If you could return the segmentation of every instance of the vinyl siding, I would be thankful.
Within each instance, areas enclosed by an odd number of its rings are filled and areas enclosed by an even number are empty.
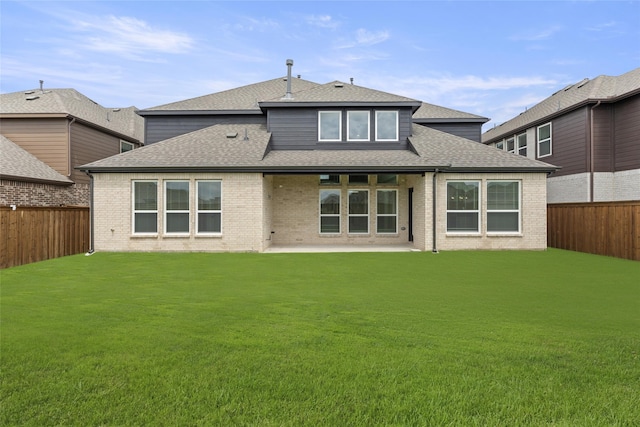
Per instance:
[[[19,119],[0,119],[0,128],[3,135],[28,152],[64,176],[69,176],[70,173],[68,151],[68,120],[64,118],[47,118],[29,119],[21,118]]]
[[[595,172],[607,172],[613,170],[613,131],[612,124],[613,110],[611,105],[600,105],[592,109],[593,130],[594,160]]]
[[[226,115],[204,116],[184,116],[151,116],[145,117],[145,144],[152,144],[167,139],[202,129],[211,126],[222,123],[236,123],[259,124],[266,123],[266,116],[258,115]]]
[[[558,176],[567,175],[588,171],[588,159],[587,155],[588,143],[588,112],[587,107],[585,107],[560,117],[552,121],[552,155],[540,158],[542,161],[563,167],[554,175]],[[537,151],[537,140],[536,143],[535,141]]]
[[[89,177],[83,172],[75,169],[75,167],[118,154],[120,153],[120,138],[78,123],[71,124],[71,160],[72,166],[71,179],[77,183],[88,184],[90,181]]]
[[[342,149],[370,150],[375,149],[407,149],[407,139],[410,135],[412,122],[410,109],[399,109],[399,142],[375,142],[375,112],[383,109],[373,109],[328,107],[322,111],[342,111],[342,142],[319,142],[318,137],[318,108],[273,108],[268,111],[268,127],[272,134],[273,149],[295,149],[299,150],[312,149],[325,149],[329,150]],[[358,110],[370,110],[370,134],[371,142],[351,142],[346,140],[347,124],[347,111],[355,111]]]
[[[615,171],[622,171],[636,169],[640,168],[640,94],[627,100],[615,104],[614,111],[615,158]]]
[[[481,142],[481,130],[482,124],[474,123],[419,123],[420,125],[451,134],[478,142]]]

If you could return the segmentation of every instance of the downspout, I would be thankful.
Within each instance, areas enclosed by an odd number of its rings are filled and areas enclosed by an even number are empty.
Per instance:
[[[439,172],[439,169],[435,168],[432,178],[432,253],[438,253],[437,247],[436,228],[437,213],[436,209],[437,207],[436,198],[437,194],[436,187],[436,176]]]
[[[89,176],[90,180],[90,201],[89,199],[90,207],[89,205],[90,213],[90,239],[89,246],[90,244],[89,251],[84,256],[91,256],[94,252],[94,177],[89,171],[84,172]]]
[[[72,166],[71,145],[71,126],[76,120],[75,116],[69,121],[68,126],[68,148],[67,146],[68,153],[68,157],[67,176],[70,177],[71,175]]]
[[[590,141],[589,151],[590,161],[589,169],[590,175],[590,198],[590,202],[594,202],[594,173],[595,167],[594,150],[595,152],[594,143],[594,121],[593,112],[596,108],[600,106],[601,102],[602,101],[598,101],[595,105],[591,107],[590,114],[590,133],[589,137]]]

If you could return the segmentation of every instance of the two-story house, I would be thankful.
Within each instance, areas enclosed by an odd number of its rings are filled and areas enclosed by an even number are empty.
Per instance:
[[[288,61],[289,76],[140,111],[145,120],[146,147],[81,166],[94,179],[94,250],[105,251],[263,251],[270,247],[312,245],[396,245],[420,250],[489,249],[546,249],[546,175],[557,168],[546,163],[498,150],[477,142],[485,118],[425,104],[417,100],[338,81],[322,84],[291,77],[292,62]],[[449,133],[437,129],[438,125],[449,129]]]
[[[640,200],[640,67],[619,76],[600,76],[591,80],[586,79],[559,90],[549,97],[512,119],[482,134],[482,143],[510,152],[551,163],[561,168],[548,179],[548,203],[577,202],[594,202]]]
[[[0,95],[0,133],[4,137],[3,144],[8,148],[0,153],[2,168],[0,172],[0,205],[37,206],[56,206],[65,205],[88,206],[90,201],[89,190],[90,177],[75,167],[138,147],[142,144],[143,119],[136,114],[136,108],[105,108],[73,89],[43,89],[41,84],[40,89],[9,93]],[[37,167],[24,167],[24,154],[22,149],[59,174],[53,179],[54,174],[42,172],[47,168]]]

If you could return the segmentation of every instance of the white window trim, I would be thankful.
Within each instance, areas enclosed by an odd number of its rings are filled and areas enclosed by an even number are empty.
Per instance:
[[[342,141],[342,111],[338,110],[327,110],[323,111],[318,111],[318,140],[324,142],[338,142]],[[328,113],[338,113],[339,117],[339,133],[338,131],[339,137],[336,139],[321,139],[321,129],[322,115]]]
[[[195,199],[195,220],[196,218],[195,234],[198,236],[219,236],[223,234],[223,220],[222,209],[223,197],[222,180],[196,180],[196,190],[194,195]],[[198,202],[199,187],[200,183],[209,183],[214,182],[220,183],[220,210],[204,210],[199,209]],[[220,232],[199,232],[199,213],[220,213]]]
[[[396,110],[376,110],[375,113],[376,117],[375,130],[375,140],[378,141],[398,141],[399,139],[399,112]],[[380,139],[378,136],[378,114],[381,113],[391,113],[389,112],[395,113],[396,122],[395,131],[395,138],[391,139]]]
[[[189,180],[181,180],[177,179],[175,180],[165,180],[163,188],[163,203],[164,213],[163,217],[164,221],[164,235],[173,236],[189,236],[191,231],[191,213],[190,209],[191,201],[191,184]],[[173,182],[185,182],[188,184],[189,194],[189,204],[187,210],[169,210],[166,205],[167,201],[167,184]],[[188,228],[187,232],[167,232],[168,218],[168,214],[178,214],[180,213],[186,213],[189,215]]]
[[[522,185],[521,181],[517,180],[488,180],[486,184],[487,190],[488,191],[489,184],[493,182],[516,182],[518,185],[518,210],[509,209],[511,210],[504,209],[500,210],[486,208],[487,220],[487,226],[488,228],[488,215],[491,213],[511,213],[518,212],[518,231],[490,231],[487,229],[487,235],[520,235],[522,228]]]
[[[537,153],[537,158],[541,158],[553,155],[552,154],[552,124],[553,123],[549,122],[544,124],[537,127],[536,131]],[[540,137],[540,129],[545,126],[549,126],[549,138],[547,139],[541,140]],[[549,152],[548,154],[540,155],[540,144],[549,141]]]
[[[397,235],[398,233],[398,189],[376,189],[376,234],[385,235]],[[377,204],[380,191],[381,192],[395,192],[395,210],[396,210],[395,214],[381,214],[377,212]],[[378,231],[378,217],[395,217],[395,226],[396,232],[382,232]]]
[[[370,205],[371,201],[369,191],[368,189],[358,189],[354,188],[348,190],[347,196],[347,233],[351,235],[370,235],[370,211],[371,213]],[[349,195],[353,192],[363,192],[363,191],[367,193],[367,214],[350,214],[350,208]],[[350,229],[350,221],[349,221],[351,217],[367,217],[367,228],[366,232],[359,232],[361,231],[352,232]]]
[[[160,200],[158,196],[158,180],[132,180],[131,195],[132,195],[131,202],[131,208],[132,212],[131,219],[131,234],[137,236],[157,236],[159,227],[158,228],[159,210]],[[135,185],[139,182],[152,182],[156,184],[156,210],[136,210],[135,205],[135,201],[136,193]],[[136,232],[135,225],[135,221],[136,213],[156,213],[156,232]]]
[[[448,199],[448,194],[447,187],[449,183],[460,182],[472,182],[477,183],[478,187],[478,206],[477,210],[449,210],[447,204],[445,204],[446,210],[445,214],[446,216],[446,221],[445,226],[446,234],[457,235],[472,235],[474,236],[481,235],[483,227],[481,214],[482,212],[482,181],[473,179],[467,180],[456,180],[450,180],[446,181],[445,186],[445,194]],[[453,230],[449,230],[448,223],[448,213],[471,213],[475,212],[478,218],[478,227],[477,231],[469,231],[465,230],[459,231]]]
[[[511,136],[513,137],[506,138],[505,145],[505,150],[510,153],[515,153],[516,147],[516,138],[515,136]],[[511,143],[511,148],[509,148],[509,146]]]
[[[342,232],[342,191],[339,189],[321,189],[318,194],[318,209],[319,214],[318,221],[318,233],[321,235],[340,235]],[[323,191],[337,191],[339,199],[340,208],[338,214],[322,214],[322,198],[321,196]],[[338,217],[338,232],[322,232],[322,217]]]
[[[350,111],[347,111],[347,141],[361,142],[364,141],[370,141],[370,112],[366,110],[354,110]],[[351,113],[366,113],[367,115],[367,133],[366,138],[354,139],[350,138],[350,117]]]

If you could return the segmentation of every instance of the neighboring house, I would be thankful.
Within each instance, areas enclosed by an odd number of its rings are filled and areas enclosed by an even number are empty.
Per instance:
[[[0,180],[3,184],[0,188],[0,200],[12,200],[6,205],[52,206],[66,205],[74,202],[74,194],[71,190],[73,183],[69,178],[59,173],[5,137],[0,134]],[[9,189],[20,187],[19,195]],[[15,183],[14,187],[5,185],[4,182],[11,182]]]
[[[140,111],[146,122],[146,147],[81,166],[94,179],[94,250],[107,251],[264,251],[272,246],[327,245],[396,245],[420,250],[489,249],[546,249],[546,176],[557,168],[552,165],[494,149],[472,140],[431,128],[455,124],[455,131],[474,135],[485,118],[429,105],[413,99],[336,81],[322,85],[290,76],[285,77]],[[428,118],[430,108],[443,118],[441,122]],[[426,126],[413,123],[417,111]]]
[[[518,116],[484,133],[481,142],[497,148],[554,164],[561,168],[548,179],[548,203],[573,202],[594,202],[640,200],[640,67],[620,76],[600,76],[591,80],[585,79],[562,89]]]
[[[58,191],[47,192],[51,196],[48,200],[41,197],[30,199],[30,195],[38,192],[35,188],[43,183],[10,179],[4,168],[14,162],[5,151],[1,153],[3,168],[0,172],[2,179],[0,183],[0,205],[57,206],[61,204],[83,206],[89,206],[89,176],[75,168],[80,165],[138,147],[142,144],[143,119],[136,114],[136,108],[105,108],[73,89],[42,89],[0,95],[0,134],[50,167],[69,181],[70,185],[65,191],[65,196],[61,198]]]

